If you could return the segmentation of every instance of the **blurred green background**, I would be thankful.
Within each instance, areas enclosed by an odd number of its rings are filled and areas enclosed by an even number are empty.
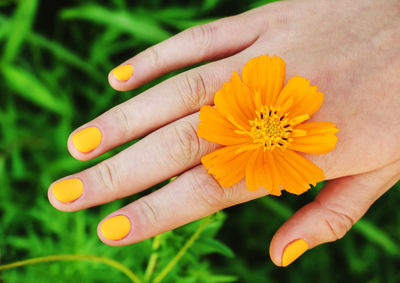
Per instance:
[[[68,213],[59,212],[47,202],[47,188],[52,181],[90,166],[120,151],[123,147],[89,162],[76,161],[69,154],[66,147],[67,137],[73,129],[171,75],[166,76],[137,90],[119,94],[110,88],[106,78],[108,71],[121,62],[148,47],[186,28],[262,5],[269,1],[238,1],[216,0],[197,1],[179,0],[140,0],[78,1],[0,0],[0,265],[30,258],[63,254],[75,255],[77,260],[48,262],[0,271],[0,282],[131,282],[158,282],[330,282],[400,282],[400,207],[400,191],[392,189],[374,205],[363,219],[342,240],[314,248],[287,269],[275,267],[268,257],[268,245],[275,231],[294,211],[312,200],[322,185],[299,197],[286,194],[279,198],[267,197],[226,210],[211,217],[143,242],[125,247],[110,247],[101,243],[96,234],[97,223],[109,213],[137,198],[136,196],[80,212]],[[78,258],[83,255],[97,256],[90,258]]]

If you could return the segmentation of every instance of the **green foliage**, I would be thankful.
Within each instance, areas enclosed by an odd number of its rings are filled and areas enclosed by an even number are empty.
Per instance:
[[[400,263],[399,242],[400,212],[393,210],[400,200],[399,190],[392,190],[373,206],[371,210],[344,239],[332,244],[315,248],[290,268],[283,270],[272,265],[267,254],[267,245],[277,228],[297,209],[313,199],[320,187],[298,198],[285,194],[280,198],[269,197],[228,209],[229,219],[221,213],[142,242],[124,247],[112,247],[102,244],[97,237],[96,229],[98,221],[111,212],[139,197],[135,196],[83,211],[71,213],[58,212],[47,201],[47,188],[52,181],[90,166],[118,152],[120,148],[88,162],[80,162],[71,157],[66,148],[66,140],[71,131],[78,126],[157,83],[165,77],[134,91],[120,94],[110,88],[107,82],[108,71],[129,57],[185,28],[225,16],[236,14],[270,1],[236,1],[220,0],[192,1],[174,0],[166,2],[161,0],[131,1],[119,0],[97,1],[76,1],[2,0],[0,4],[0,185],[0,265],[31,258],[64,255],[63,260],[49,261],[1,271],[0,282],[130,282],[123,268],[131,271],[143,282],[263,282],[304,282],[312,278],[321,282],[353,281],[358,282],[400,282],[400,276],[397,270]]]

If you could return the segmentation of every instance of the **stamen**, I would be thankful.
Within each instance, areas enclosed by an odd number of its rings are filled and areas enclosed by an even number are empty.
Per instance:
[[[272,151],[276,148],[283,150],[293,141],[292,137],[297,137],[304,136],[308,133],[304,130],[295,130],[294,126],[301,123],[310,117],[307,115],[298,116],[293,119],[287,119],[288,113],[282,114],[279,109],[271,107],[262,106],[260,111],[256,111],[256,118],[249,121],[251,128],[251,130],[247,132],[253,139],[254,143],[259,145],[239,149],[240,152],[262,146],[264,150]],[[244,131],[240,131],[240,133],[244,133]]]

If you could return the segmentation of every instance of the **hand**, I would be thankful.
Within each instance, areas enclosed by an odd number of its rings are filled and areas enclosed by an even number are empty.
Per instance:
[[[69,195],[60,202],[53,193],[54,183],[49,190],[49,199],[53,206],[62,211],[75,211],[102,204],[140,192],[162,181],[178,175],[177,179],[157,191],[139,199],[106,217],[99,225],[98,233],[101,240],[108,245],[125,245],[144,240],[227,207],[267,195],[268,190],[248,191],[243,181],[231,188],[220,187],[200,163],[200,157],[214,150],[219,146],[197,137],[198,111],[202,105],[212,104],[214,94],[230,76],[234,70],[240,71],[249,59],[266,53],[282,57],[287,63],[287,78],[297,75],[307,78],[326,95],[321,109],[314,115],[312,120],[334,122],[341,131],[337,135],[339,139],[337,147],[328,154],[306,156],[323,170],[327,179],[332,181],[325,186],[314,201],[298,211],[278,230],[271,243],[270,254],[274,264],[286,266],[308,248],[341,238],[375,201],[397,181],[400,168],[399,126],[400,82],[397,75],[400,70],[400,26],[399,22],[400,6],[397,0],[338,1],[300,0],[275,3],[235,16],[192,28],[146,50],[121,64],[125,66],[109,73],[109,81],[112,87],[121,91],[131,90],[171,71],[205,61],[213,62],[190,70],[174,77],[115,107],[73,132],[68,141],[69,152],[78,160],[89,160],[117,146],[142,136],[147,136],[129,148],[91,168],[62,179],[78,178],[77,182],[67,182]],[[105,221],[116,215],[127,216],[106,222],[111,227],[111,234],[103,235],[99,228]],[[308,245],[289,244],[298,239],[304,240]]]

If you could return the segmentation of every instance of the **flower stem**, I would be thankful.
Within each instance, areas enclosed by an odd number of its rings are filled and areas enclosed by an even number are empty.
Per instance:
[[[161,238],[162,234],[161,234],[154,237],[152,245],[152,253],[149,259],[147,267],[145,273],[144,281],[149,283],[152,276],[155,269],[159,254],[158,251],[159,245],[160,247]]]
[[[0,271],[33,264],[45,262],[62,261],[68,260],[77,261],[83,260],[94,262],[100,262],[108,265],[112,267],[117,269],[126,275],[132,282],[137,283],[143,282],[129,269],[124,265],[117,261],[107,258],[98,256],[88,255],[80,255],[64,254],[60,255],[47,256],[29,259],[15,262],[10,264],[0,265]]]
[[[191,236],[185,244],[168,264],[157,276],[154,280],[153,282],[156,283],[160,283],[165,277],[172,269],[192,245],[198,237],[202,231],[210,221],[211,217],[211,215],[209,215],[202,220],[199,226],[192,236]]]

